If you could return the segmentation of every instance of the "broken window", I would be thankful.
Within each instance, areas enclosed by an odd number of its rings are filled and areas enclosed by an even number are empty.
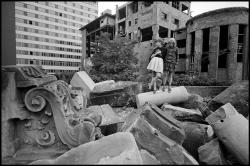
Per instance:
[[[142,38],[142,42],[152,40],[153,33],[151,25],[150,27],[142,29],[141,28]]]
[[[118,31],[119,35],[123,37],[123,36],[127,35],[125,33],[125,24],[126,26],[125,21],[121,22],[118,24],[119,31],[118,29]]]
[[[245,29],[245,25],[241,24],[239,24],[238,40],[238,44],[237,55],[237,62],[243,62],[243,55],[244,41],[245,31],[244,33]]]
[[[179,20],[175,18],[173,18],[173,24],[175,24],[178,28],[179,24]]]
[[[187,55],[186,57],[186,54],[179,54],[179,58],[182,59],[186,59]]]
[[[159,37],[164,38],[168,37],[168,28],[167,28],[160,26],[159,29]]]
[[[136,18],[135,21],[135,26],[137,24],[138,20],[138,18]]]
[[[129,26],[131,26],[131,21],[128,22]]]
[[[126,7],[125,7],[119,10],[119,19],[122,19],[126,17]]]
[[[173,7],[179,10],[179,8],[180,2],[178,1],[173,1],[172,3],[172,7]]]
[[[138,1],[137,3],[136,1],[131,4],[132,9],[132,13],[137,13],[138,11]]]
[[[163,12],[161,14],[161,19],[167,22],[167,14]]]
[[[128,36],[129,39],[132,39],[132,33],[129,33]]]
[[[171,30],[171,34],[170,37],[174,37],[174,31]]]
[[[181,39],[183,40],[177,40],[177,44],[178,48],[182,48],[186,47],[186,39]]]
[[[144,6],[147,7],[151,6],[153,3],[153,1],[144,1]]]
[[[188,14],[188,7],[182,4],[182,8],[181,11],[186,14]]]
[[[228,25],[222,25],[224,26],[220,26],[220,30],[219,43],[219,51],[218,64],[218,68],[226,68],[227,66],[227,57],[229,52],[228,47]]]
[[[204,29],[203,30],[203,42],[202,51],[201,66],[201,72],[208,72],[209,56],[209,41],[210,29],[208,28]]]

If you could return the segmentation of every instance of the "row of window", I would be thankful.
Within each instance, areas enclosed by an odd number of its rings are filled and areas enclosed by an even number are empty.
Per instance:
[[[72,7],[73,5],[74,9],[70,8],[70,6],[64,7],[60,5],[52,3],[47,2],[43,5],[48,6],[49,6],[53,8],[59,9],[64,11],[74,13],[82,16],[86,16],[89,15],[81,11],[76,10],[77,8],[82,9],[85,11],[93,12],[97,14],[98,14],[98,10],[93,9],[77,4],[76,6],[75,3],[72,3]],[[39,7],[32,5],[20,2],[16,2],[16,4],[17,6],[26,8],[39,11],[47,13],[58,15],[58,11],[57,14],[56,13],[56,11],[51,10],[40,7]]]
[[[71,55],[64,54],[50,53],[40,52],[32,51],[20,50],[16,50],[16,52],[17,54],[26,55],[42,56],[51,57],[64,58],[77,59],[81,59],[81,56]]]
[[[51,46],[38,44],[26,43],[22,42],[18,42],[17,41],[16,46],[24,47],[33,48],[45,49],[50,50],[62,51],[71,52],[80,53],[81,51],[80,49],[76,49],[68,48],[61,47]]]
[[[17,64],[24,64],[39,65],[57,66],[65,66],[76,67],[80,66],[80,62],[71,62],[57,61],[45,60],[29,59],[17,58]]]
[[[27,35],[20,34],[16,34],[16,37],[20,39],[24,39],[38,41],[51,43],[60,44],[68,45],[72,46],[76,46],[80,47],[81,45],[82,44],[73,42],[58,40],[46,38],[38,37]]]
[[[74,21],[77,21],[83,23],[87,23],[91,22],[90,20],[83,18],[72,16],[65,14],[59,13],[58,17],[59,16],[64,17],[69,19],[72,20],[72,22],[68,21],[63,20],[65,19],[60,19],[52,17],[45,16],[40,14],[36,14],[29,12],[23,11],[16,9],[15,12],[19,15],[28,16],[28,17],[40,19],[49,21],[62,24],[74,26],[74,24],[78,24],[73,22]],[[97,18],[96,17],[91,15],[88,16],[92,18],[93,19]],[[82,26],[80,23],[78,26]]]
[[[45,69],[47,73],[72,73],[77,71],[79,70],[61,70],[49,69]]]
[[[21,23],[32,25],[38,26],[40,27],[53,29],[58,30],[64,31],[72,33],[79,33],[78,29],[66,28],[67,27],[58,26],[50,24],[48,24],[40,22],[28,20],[26,19],[16,18],[16,22]],[[75,24],[74,22],[73,24]]]
[[[81,41],[82,37],[70,35],[68,34],[59,33],[47,31],[40,30],[31,28],[24,27],[20,26],[16,26],[16,30],[21,31],[33,33],[37,33],[38,34],[51,36],[64,38],[77,40]]]

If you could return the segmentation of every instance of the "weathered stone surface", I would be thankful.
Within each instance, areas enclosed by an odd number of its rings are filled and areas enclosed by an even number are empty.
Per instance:
[[[155,158],[156,157],[152,155],[147,151],[143,149],[141,149],[140,152],[143,162],[144,165],[158,165],[161,163]]]
[[[85,71],[79,71],[81,72],[76,72],[73,76],[70,82],[70,84],[74,87],[81,87],[86,93],[87,97],[89,97],[89,93],[94,90],[95,84],[94,82]]]
[[[52,75],[47,75],[43,69],[42,70],[41,66],[33,66],[35,65],[29,66],[22,66],[10,65],[8,66],[4,66],[2,67],[5,71],[10,72],[14,72],[17,74],[15,75],[16,85],[18,87],[24,87],[39,86],[57,80],[56,76]]]
[[[187,99],[188,101],[188,93],[185,87],[183,86],[178,87],[172,88],[172,90],[170,93],[166,90],[165,92],[161,90],[160,90],[155,93],[151,92],[141,93],[136,96],[137,109],[143,105],[147,102],[150,102],[155,104],[159,106],[165,103],[173,104],[185,102]]]
[[[249,82],[247,79],[246,81],[242,81],[234,84],[222,92],[214,98],[208,103],[210,109],[213,111],[217,110],[218,108],[227,103],[231,103],[236,109],[237,111],[245,117],[247,117],[249,113]]]
[[[205,125],[193,122],[182,122],[185,133],[186,136],[184,141],[182,145],[194,158],[198,160],[198,148],[206,143],[208,139],[207,132],[208,125]]]
[[[162,133],[162,134],[180,144],[182,144],[185,138],[185,133],[182,127],[183,127],[181,123],[175,119],[167,112],[165,112],[160,109],[155,105],[151,103],[146,103],[143,108],[143,112],[141,113],[147,121],[151,125]]]
[[[109,106],[111,105],[105,104],[103,105],[97,105],[88,107],[85,111],[89,113],[93,112],[99,115],[101,115],[102,119],[100,126],[108,125],[122,122],[122,119],[113,111],[112,107]]]
[[[249,164],[249,146],[245,146],[250,144],[249,143],[249,122],[245,117],[238,113],[234,107],[229,103],[227,103],[206,118],[206,120],[212,127],[213,128],[216,135],[219,139],[234,156],[238,159],[241,164]]]
[[[85,144],[79,146],[70,150],[57,158],[53,160],[39,160],[32,163],[32,165],[39,164],[71,164],[69,165],[76,164],[142,164],[143,162],[139,151],[134,138],[132,134],[127,132],[120,132],[107,136],[102,138],[102,139]]]
[[[207,143],[202,146],[201,145],[198,149],[199,156],[199,160],[201,164],[212,165],[224,165],[229,164],[226,161],[225,156],[224,158],[223,151],[222,152],[221,147],[218,138],[214,138],[214,139]]]
[[[196,109],[198,108],[196,104],[196,102],[203,102],[203,99],[200,95],[196,94],[189,94],[188,99],[188,100],[182,103],[178,104],[178,106],[189,109]]]
[[[87,105],[95,105],[108,104],[112,106],[112,107],[116,107],[131,106],[135,107],[136,106],[136,102],[135,95],[141,92],[141,84],[136,83],[138,82],[124,81],[120,81],[112,84],[107,84],[102,86],[98,86],[94,88],[94,89],[90,94],[89,104]]]
[[[164,104],[161,109],[166,112],[169,112],[172,116],[173,117],[179,121],[189,121],[196,122],[200,123],[207,124],[207,123],[203,117],[202,116],[201,112],[199,110],[193,109],[186,109],[181,107],[173,106],[168,104]]]
[[[82,88],[78,87],[73,87],[71,90],[70,94],[71,94],[72,99],[74,103],[74,107],[78,110],[80,110],[84,108],[86,108],[87,104],[87,97],[86,92],[84,92]]]
[[[134,136],[138,146],[140,149],[144,149],[148,151],[151,154],[156,157],[156,159],[160,161],[161,164],[198,164],[196,160],[185,151],[186,150],[174,141],[165,136],[159,131],[156,129],[145,120],[144,117],[137,117],[137,118],[134,122],[134,123],[126,130],[131,132]]]

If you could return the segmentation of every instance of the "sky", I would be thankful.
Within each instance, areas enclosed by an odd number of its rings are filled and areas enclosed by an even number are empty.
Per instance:
[[[249,2],[247,1],[227,1],[229,2],[223,1],[196,1],[192,2],[191,0],[191,16],[195,16],[202,13],[213,10],[221,8],[230,7],[245,7],[249,8]],[[117,2],[111,1],[101,1],[99,2],[98,3],[98,15],[100,16],[102,12],[106,9],[110,9],[112,10],[112,14],[115,14],[116,5],[120,6],[126,3],[126,1],[115,1]]]

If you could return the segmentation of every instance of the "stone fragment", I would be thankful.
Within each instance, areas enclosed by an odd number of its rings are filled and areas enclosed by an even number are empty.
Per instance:
[[[206,143],[208,139],[207,132],[208,125],[205,125],[194,122],[182,122],[185,133],[186,136],[184,141],[182,145],[194,158],[198,160],[198,148]]]
[[[146,103],[143,108],[143,112],[140,114],[144,116],[144,117],[147,122],[162,133],[162,134],[180,144],[182,144],[185,138],[185,133],[182,127],[183,127],[181,123],[175,119],[167,112],[165,112],[160,109],[155,105],[151,103]]]
[[[173,117],[178,120],[181,121],[189,121],[196,122],[200,123],[207,124],[207,123],[203,117],[202,116],[201,112],[199,110],[193,109],[187,109],[180,107],[175,106],[167,104],[165,104],[162,106],[162,110],[166,112],[169,112],[172,116]]]
[[[188,100],[188,93],[185,87],[183,86],[178,87],[172,88],[172,90],[170,93],[166,90],[165,92],[161,90],[160,90],[155,93],[151,92],[141,93],[136,96],[137,109],[143,105],[147,102],[150,102],[157,105],[158,106],[164,104],[164,103],[175,104],[184,102]]]
[[[89,92],[90,94],[91,90],[92,92],[95,86],[95,83],[89,76],[85,71],[79,71],[81,72],[76,72],[73,76],[70,82],[70,83],[72,86],[73,87],[81,87],[86,93],[87,97],[89,97]]]
[[[136,106],[136,102],[135,95],[136,95],[141,92],[141,84],[136,83],[138,82],[124,81],[120,81],[112,84],[108,84],[101,86],[95,86],[94,90],[90,93],[89,105],[97,105],[108,104],[112,106],[113,107],[133,106],[134,107]]]
[[[212,165],[226,165],[227,163],[224,156],[223,152],[222,152],[220,144],[218,138],[214,138],[209,142],[198,148],[199,158],[199,160],[201,164]]]
[[[203,102],[203,99],[200,95],[196,94],[189,94],[188,98],[189,99],[184,102],[179,104],[178,105],[178,106],[189,109],[197,109],[198,107],[197,108],[196,102]]]
[[[249,164],[249,123],[247,119],[236,111],[236,110],[229,102],[218,109],[213,113],[206,118],[206,120],[212,127],[216,135],[219,139],[225,146],[238,160],[241,164]]]
[[[156,157],[152,155],[147,151],[143,149],[141,149],[140,152],[143,162],[144,165],[160,165],[160,162],[155,158]]]
[[[210,109],[213,111],[217,110],[220,107],[225,104],[230,103],[234,106],[237,111],[245,117],[247,117],[249,114],[249,82],[250,81],[246,80],[234,84],[229,87],[222,92],[214,98],[208,103]]]
[[[144,117],[137,117],[133,124],[128,128],[127,127],[127,131],[130,131],[134,136],[136,140],[137,144],[140,149],[144,149],[148,151],[151,154],[156,157],[157,160],[162,164],[193,164],[197,165],[198,164],[196,160],[185,151],[185,149],[174,141],[170,139],[164,135],[159,131],[156,129],[145,120]]]
[[[44,164],[68,164],[72,165],[77,164],[130,164],[142,164],[143,162],[139,151],[134,138],[132,134],[127,132],[120,132],[104,137],[99,140],[87,143],[79,146],[68,151],[62,155],[55,159],[51,160],[52,159],[39,160],[31,163],[31,165]]]
[[[86,111],[89,113],[93,112],[98,114],[102,116],[102,120],[100,126],[108,125],[117,123],[122,122],[121,118],[113,111],[112,107],[109,106],[111,105],[105,104],[103,105],[96,105],[88,107]]]

